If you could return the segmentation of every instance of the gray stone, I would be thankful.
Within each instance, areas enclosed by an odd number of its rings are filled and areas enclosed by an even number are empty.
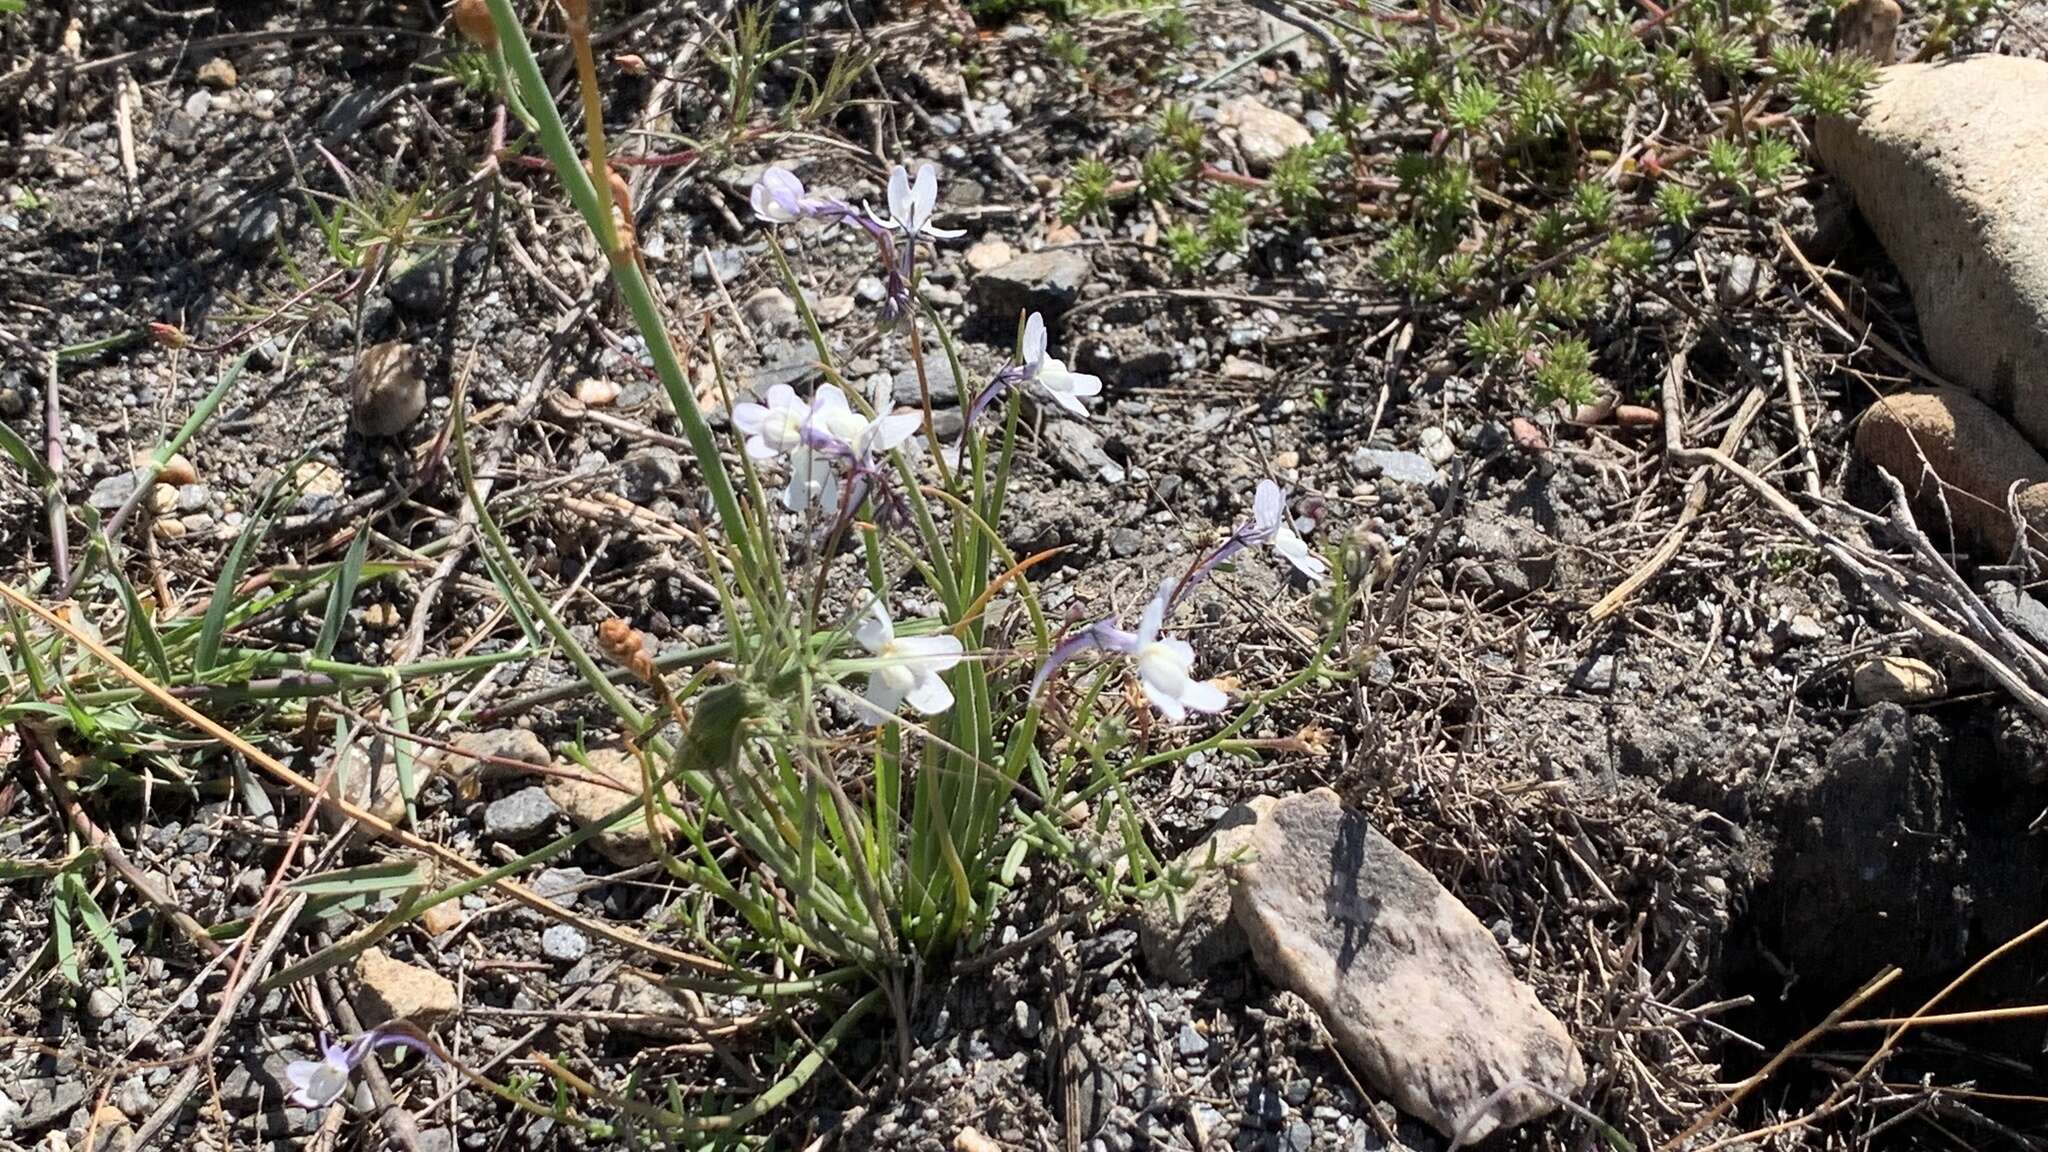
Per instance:
[[[430,318],[439,316],[446,305],[451,282],[450,264],[444,255],[436,253],[416,260],[392,277],[386,287],[386,295],[398,310],[417,317]]]
[[[143,470],[131,470],[106,477],[97,483],[88,495],[87,504],[94,509],[109,514],[121,507],[133,494],[146,476]]]
[[[1053,421],[1044,428],[1043,437],[1054,461],[1078,479],[1115,484],[1121,484],[1126,475],[1125,469],[1108,456],[1101,436],[1088,426],[1075,421],[1062,419]]]
[[[583,958],[589,947],[588,940],[582,932],[568,924],[553,924],[543,931],[541,937],[542,954],[549,960],[561,963],[572,963]]]
[[[768,344],[761,352],[761,366],[748,372],[745,381],[745,389],[757,398],[776,385],[786,385],[800,392],[806,392],[825,377],[813,345],[803,341],[781,340]]]
[[[1361,448],[1353,452],[1346,460],[1354,475],[1361,479],[1386,478],[1400,483],[1421,486],[1435,486],[1440,478],[1437,469],[1429,460],[1414,452]]]
[[[737,248],[722,248],[713,250],[699,250],[692,260],[692,278],[700,283],[711,283],[715,269],[718,281],[729,285],[743,274],[745,266],[745,252]]]
[[[742,314],[749,324],[762,333],[773,336],[787,336],[801,328],[801,317],[794,302],[781,290],[770,287],[759,290],[741,305]]]
[[[925,368],[925,384],[929,387],[931,402],[935,407],[957,405],[960,399],[960,386],[953,374],[950,362],[941,351],[927,350],[924,358]],[[900,406],[922,407],[923,397],[920,382],[915,364],[907,363],[893,376],[891,385],[893,401]]]
[[[1219,826],[1218,839],[1247,852],[1225,870],[1231,881],[1232,917],[1248,937],[1255,962],[1268,977],[1314,1007],[1344,1055],[1377,1090],[1445,1136],[1464,1133],[1472,1142],[1547,1114],[1556,1106],[1539,1092],[1513,1092],[1483,1115],[1478,1109],[1500,1086],[1527,1079],[1568,1097],[1584,1085],[1584,1064],[1564,1027],[1516,977],[1490,931],[1428,873],[1325,788],[1284,798],[1261,797],[1235,810]]]
[[[673,492],[680,486],[683,475],[681,457],[672,449],[656,446],[636,450],[620,463],[618,492],[636,505],[647,505]]]
[[[238,252],[247,256],[260,256],[269,254],[277,243],[282,231],[283,221],[283,209],[279,200],[265,196],[248,205],[236,219],[232,232],[232,243]]]
[[[124,998],[119,989],[105,986],[100,986],[91,990],[87,997],[85,1007],[86,1015],[92,1020],[105,1021],[112,1017],[124,1007]]]
[[[1822,119],[1816,126],[1816,145],[1824,164],[1850,187],[1861,211],[1910,286],[1932,366],[2013,420],[2037,444],[2048,443],[2048,216],[2040,208],[2048,199],[2048,61],[1986,54],[1935,64],[1906,64],[1885,68],[1860,117]]]
[[[978,322],[988,331],[999,336],[1014,332],[1020,314],[1036,311],[1043,314],[1048,325],[1052,325],[1078,300],[1081,289],[1092,275],[1092,267],[1085,253],[1069,249],[1052,249],[1026,254],[977,276],[972,287]]]
[[[1746,304],[1758,297],[1768,278],[1763,265],[1753,257],[1745,253],[1738,253],[1728,259],[1723,266],[1716,290],[1717,303],[1724,308],[1732,308]]]
[[[38,1077],[15,1081],[10,1084],[10,1091],[20,1100],[20,1114],[17,1123],[17,1130],[32,1131],[47,1127],[63,1119],[87,1100],[87,1087],[82,1077]]]
[[[485,834],[510,842],[519,842],[535,838],[548,830],[561,810],[543,787],[530,786],[491,802],[485,807],[483,820]]]
[[[2036,646],[2048,652],[2048,605],[2044,605],[2039,599],[2007,581],[1991,580],[1985,582],[1982,589],[1983,598],[2000,619]]]
[[[1175,1039],[1177,1050],[1183,1058],[1192,1058],[1208,1052],[1209,1042],[1192,1025],[1183,1023]]]

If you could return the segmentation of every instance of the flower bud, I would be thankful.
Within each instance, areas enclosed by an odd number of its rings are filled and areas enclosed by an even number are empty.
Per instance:
[[[175,350],[185,347],[187,336],[176,326],[158,322],[152,322],[147,325],[148,333],[153,341],[163,347]]]
[[[622,619],[614,617],[601,622],[597,631],[598,648],[606,658],[625,669],[642,682],[652,684],[658,675],[652,659],[646,652],[642,635]]]

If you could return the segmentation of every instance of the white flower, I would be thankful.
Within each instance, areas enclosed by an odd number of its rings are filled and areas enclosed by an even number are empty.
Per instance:
[[[748,437],[744,446],[748,456],[756,460],[768,460],[788,455],[802,446],[804,425],[812,409],[787,384],[776,384],[769,389],[764,398],[766,403],[744,402],[734,406],[732,420],[734,427]]]
[[[964,231],[939,229],[931,224],[937,201],[937,174],[934,166],[928,163],[921,165],[914,186],[904,166],[895,166],[891,174],[888,192],[890,215],[888,219],[876,218],[882,225],[898,228],[913,239],[921,236],[933,239],[943,239],[961,236]]]
[[[923,420],[921,413],[905,410],[871,419],[852,407],[844,394],[836,385],[822,384],[812,399],[806,424],[807,442],[814,447],[845,454],[864,466],[878,454],[900,447],[921,428]],[[878,388],[877,411],[887,401],[886,393]]]
[[[790,454],[791,477],[782,494],[783,505],[791,512],[800,512],[814,503],[822,501],[828,515],[838,511],[838,486],[836,473],[829,453],[803,445]]]
[[[758,219],[770,223],[782,224],[791,223],[810,215],[817,205],[806,196],[804,186],[799,178],[789,171],[780,167],[768,167],[761,175],[750,191],[750,201]]]
[[[1047,354],[1046,326],[1041,314],[1033,312],[1027,320],[1023,343],[1024,379],[1036,383],[1041,391],[1062,409],[1077,417],[1086,417],[1087,412],[1080,399],[1100,394],[1102,383],[1098,376],[1070,371],[1063,361]]]
[[[1227,695],[1211,681],[1199,681],[1192,679],[1193,649],[1187,642],[1162,636],[1161,631],[1178,579],[1168,578],[1144,610],[1131,649],[1144,695],[1166,718],[1176,722],[1183,720],[1189,710],[1205,713],[1217,713],[1228,707]]]
[[[1315,553],[1295,530],[1286,513],[1286,492],[1271,480],[1261,479],[1255,492],[1253,528],[1250,538],[1253,542],[1269,542],[1274,551],[1312,582],[1320,582],[1328,576],[1328,563]]]
[[[875,665],[870,672],[864,700],[882,715],[891,716],[907,701],[919,714],[932,715],[942,712],[952,705],[954,696],[939,674],[957,665],[963,657],[964,649],[960,638],[947,634],[919,637],[897,637],[884,605],[875,601],[870,614],[855,630],[854,637],[874,658]]]
[[[285,1069],[286,1080],[292,1085],[291,1099],[300,1106],[310,1109],[324,1108],[339,1098],[348,1087],[355,1064],[360,1058],[353,1053],[350,1046],[330,1041],[324,1044],[323,1058],[317,1061],[297,1060],[290,1062]]]

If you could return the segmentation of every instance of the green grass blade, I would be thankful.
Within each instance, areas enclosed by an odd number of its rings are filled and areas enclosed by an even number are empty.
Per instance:
[[[354,596],[366,557],[370,534],[366,528],[359,531],[335,574],[322,627],[313,649],[313,658],[323,660],[330,657],[339,638]]]
[[[116,567],[110,566],[108,572],[122,601],[127,620],[123,652],[131,654],[140,651],[144,668],[162,681],[171,675],[169,659],[161,636],[130,582]]]
[[[28,476],[31,482],[38,487],[49,487],[54,479],[47,467],[28,444],[6,424],[0,422],[0,450],[4,450]]]
[[[125,986],[127,972],[117,938],[107,918],[93,897],[82,877],[74,872],[68,874],[76,895],[76,909],[89,934],[105,955],[110,969],[117,983]]]
[[[380,894],[392,891],[423,887],[427,882],[428,876],[423,862],[417,859],[407,859],[319,872],[298,878],[287,885],[291,891],[315,896]]]

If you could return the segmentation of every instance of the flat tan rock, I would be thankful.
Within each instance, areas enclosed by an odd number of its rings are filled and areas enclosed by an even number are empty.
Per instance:
[[[1511,1092],[1488,1113],[1480,1109],[1497,1089],[1528,1080],[1566,1097],[1584,1087],[1585,1071],[1579,1052],[1562,1024],[1515,975],[1491,933],[1425,870],[1325,788],[1294,796],[1258,798],[1226,815],[1212,840],[1182,858],[1188,868],[1212,864],[1173,908],[1155,907],[1141,920],[1140,943],[1155,971],[1182,980],[1234,959],[1248,948],[1263,974],[1313,1007],[1352,1066],[1398,1106],[1450,1138],[1462,1131],[1468,1143],[1550,1113],[1557,1105],[1539,1091]],[[1228,919],[1218,906],[1228,892]]]
[[[624,790],[607,787],[599,783],[551,776],[545,785],[547,793],[580,829],[601,822],[642,791],[639,761],[622,749],[592,749],[588,754],[589,767],[572,764],[562,766],[585,775],[608,778],[617,782]],[[610,824],[590,841],[604,857],[623,867],[635,866],[656,859],[655,845],[641,813],[635,813]]]
[[[1837,13],[1834,45],[1837,52],[1862,54],[1882,65],[1891,65],[1897,59],[1897,33],[1904,13],[1898,0],[1854,0]]]
[[[2040,532],[2048,529],[2048,461],[2012,425],[1985,404],[1959,389],[1915,390],[1880,399],[1863,415],[1854,439],[1858,455],[1897,477],[1912,500],[1918,523],[1939,546],[1952,542],[1992,559],[2004,560],[2012,551],[2015,530],[2007,508],[2007,493],[2017,487],[2016,501],[2025,520]]]
[[[372,1028],[394,1020],[404,1020],[426,1027],[454,1014],[459,1008],[459,999],[454,984],[436,972],[391,957],[373,946],[365,951],[355,960],[354,968],[359,984],[354,1006],[363,1026]]]
[[[1980,54],[1950,63],[1898,65],[1884,70],[1861,117],[1822,119],[1815,129],[1821,159],[1845,184],[1910,287],[1933,367],[2011,419],[2036,445],[2048,445],[2048,211],[2048,61]]]
[[[1313,134],[1301,121],[1246,95],[1227,102],[1219,111],[1217,122],[1220,126],[1236,130],[1239,148],[1253,171],[1265,171],[1280,160],[1290,149],[1313,143]]]

